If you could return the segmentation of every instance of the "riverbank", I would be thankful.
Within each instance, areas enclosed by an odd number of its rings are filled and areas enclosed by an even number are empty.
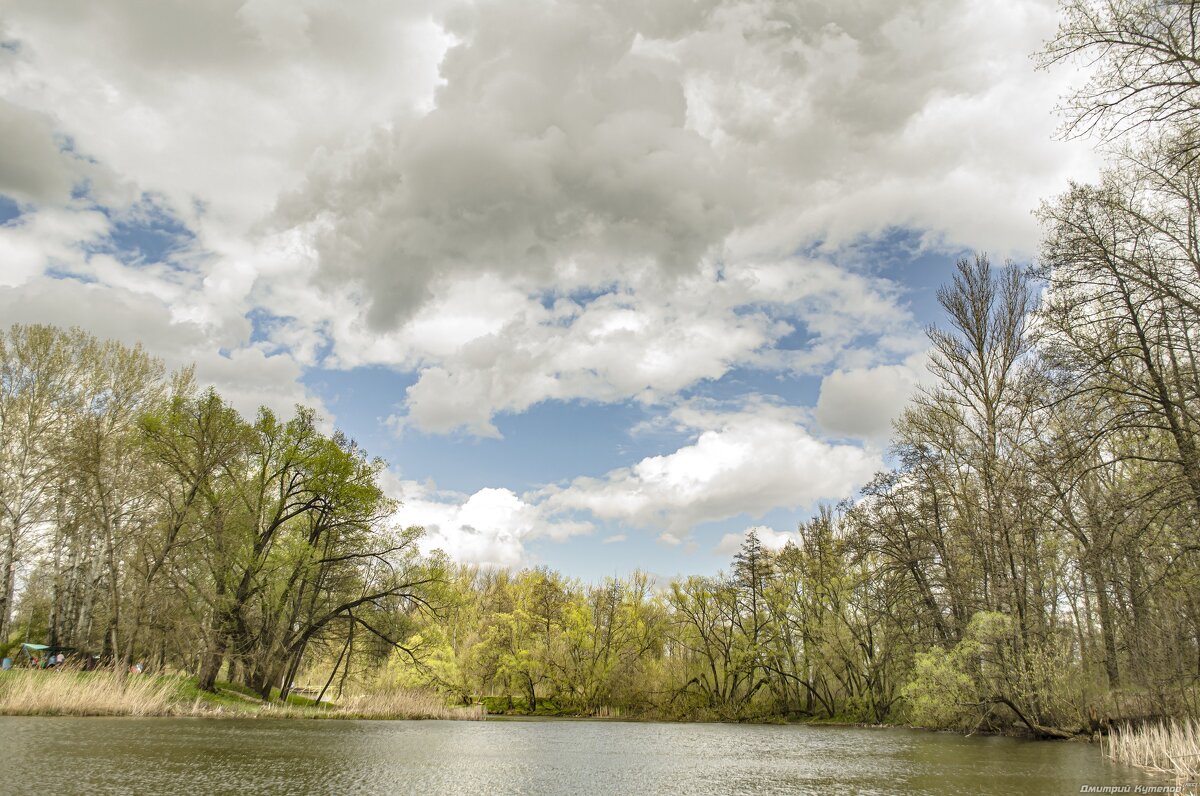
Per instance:
[[[449,707],[438,693],[408,689],[398,689],[354,696],[337,703],[320,703],[293,693],[286,702],[266,701],[246,687],[219,681],[215,692],[199,690],[194,679],[181,675],[121,675],[108,672],[93,672],[14,669],[0,673],[0,716],[221,717],[236,718],[361,719],[526,720],[608,721],[644,723],[664,722],[698,724],[794,725],[870,729],[904,729],[943,733],[947,730],[896,724],[869,724],[841,719],[817,718],[790,719],[774,716],[736,719],[602,709],[598,713],[586,714],[561,708],[551,700],[540,701],[537,710],[530,713],[518,698],[510,709],[506,698],[482,697],[473,705]],[[1004,733],[971,733],[1031,739],[1032,735],[1016,731]],[[1143,768],[1147,766],[1110,754],[1110,759]],[[1090,740],[1084,734],[1074,740]]]
[[[523,698],[515,697],[476,696],[476,703],[486,708],[488,718],[516,720],[571,720],[686,723],[837,727],[874,730],[902,729],[970,736],[989,736],[1029,740],[1074,741],[1092,742],[1095,738],[1083,728],[1073,732],[1063,730],[1050,734],[1037,734],[1024,725],[1015,723],[1005,729],[976,729],[970,732],[944,727],[930,727],[901,723],[873,723],[858,721],[845,717],[825,717],[811,716],[790,718],[772,714],[736,717],[726,717],[711,711],[687,712],[664,712],[653,708],[637,711],[617,708],[601,707],[596,713],[561,707],[551,699],[539,699],[536,710],[531,711]]]
[[[449,708],[437,694],[401,689],[352,697],[337,704],[320,704],[300,696],[290,695],[287,702],[265,701],[246,689],[227,683],[218,683],[216,692],[201,691],[192,678],[178,676],[122,675],[109,672],[90,672],[16,669],[0,673],[0,715],[51,716],[141,716],[338,719],[422,719],[481,720],[485,714],[481,706]]]

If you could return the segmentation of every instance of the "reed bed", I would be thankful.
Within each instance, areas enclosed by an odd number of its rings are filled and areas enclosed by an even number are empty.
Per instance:
[[[1200,771],[1200,721],[1187,720],[1145,724],[1113,731],[1101,744],[1104,755],[1115,762],[1154,772],[1168,774],[1182,780],[1195,781]]]
[[[360,695],[346,701],[335,710],[348,717],[380,719],[393,719],[398,718],[419,719],[482,720],[486,714],[484,707],[478,704],[465,707],[447,707],[443,698],[432,692],[404,689],[390,689],[383,692]]]
[[[450,708],[436,693],[401,689],[357,696],[338,705],[314,706],[262,701],[242,695],[211,695],[197,692],[193,683],[182,678],[66,670],[51,671],[16,669],[0,673],[0,715],[117,716],[212,716],[278,718],[380,719],[431,719],[482,720],[486,713],[482,705]]]
[[[14,669],[0,674],[0,715],[129,716],[151,716],[171,713],[175,690],[173,685],[151,677],[127,676],[106,672],[82,673],[70,670],[54,671],[22,670]]]

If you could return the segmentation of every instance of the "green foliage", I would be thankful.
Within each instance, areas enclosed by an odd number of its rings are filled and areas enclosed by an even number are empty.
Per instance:
[[[939,647],[933,647],[930,651],[916,654],[913,678],[903,689],[902,693],[908,704],[908,718],[915,725],[930,727],[967,727],[975,711],[965,706],[975,698],[975,683],[969,674],[965,671],[958,647],[950,654]]]
[[[415,546],[421,529],[395,529],[387,522],[396,507],[378,485],[384,466],[340,433],[324,435],[314,411],[300,406],[286,419],[264,408],[248,423],[212,389],[199,391],[189,370],[166,377],[163,366],[139,348],[98,341],[77,330],[15,326],[0,339],[0,637],[72,647],[125,669],[134,663],[196,673],[202,691],[215,691],[219,670],[227,665],[232,679],[265,698],[296,702],[289,693],[298,678],[316,678],[308,668],[337,649],[338,691],[350,681],[355,662],[378,664],[411,629],[412,613],[432,607],[425,594],[440,576],[435,562],[421,562]],[[16,563],[35,552],[26,588],[21,592],[20,624],[10,624]]]

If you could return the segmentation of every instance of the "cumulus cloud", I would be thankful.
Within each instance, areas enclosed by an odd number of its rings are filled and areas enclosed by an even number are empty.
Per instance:
[[[0,140],[5,141],[5,155],[0,161],[0,192],[22,202],[48,202],[59,203],[68,201],[76,180],[81,176],[74,160],[55,139],[55,130],[52,120],[43,115],[0,99]]]
[[[0,285],[20,287],[52,272],[55,278],[134,292],[154,291],[176,323],[188,321],[206,340],[192,350],[200,368],[241,403],[263,398],[270,405],[308,397],[297,381],[300,360],[310,357],[321,324],[340,309],[308,286],[307,234],[265,225],[283,192],[301,184],[309,162],[321,152],[340,150],[403,113],[419,114],[431,106],[441,55],[448,43],[422,3],[365,2],[350,10],[334,4],[228,0],[202,4],[121,2],[107,3],[14,1],[5,5],[4,47],[0,49],[0,132],[6,145],[0,160],[0,193],[21,203],[23,215],[0,229]],[[147,202],[192,236],[186,247],[150,263],[141,252],[109,251],[112,236],[144,231]],[[307,312],[303,329],[281,324],[283,347],[302,340],[311,344],[294,357],[274,341],[266,354],[251,343],[247,314],[268,304],[286,314]],[[118,313],[127,303],[120,297],[77,309],[122,340],[146,324],[138,316]],[[154,352],[172,360],[174,332],[140,339]],[[66,307],[36,319],[71,323]],[[137,260],[136,274],[123,267]]]
[[[850,494],[883,466],[879,453],[858,446],[829,443],[816,438],[807,429],[803,411],[756,400],[736,410],[682,405],[670,415],[673,423],[696,434],[691,442],[669,453],[644,458],[629,467],[615,469],[598,478],[578,477],[564,486],[548,486],[520,496],[509,489],[485,488],[470,494],[438,491],[434,485],[388,476],[388,493],[404,502],[395,519],[405,525],[421,525],[427,530],[422,549],[442,548],[458,560],[489,565],[513,566],[527,563],[527,542],[540,538],[563,540],[614,522],[627,527],[658,532],[663,543],[674,545],[684,543],[695,526],[742,515],[758,516],[776,507],[796,508]],[[760,539],[773,550],[796,535],[757,525]],[[715,552],[726,553],[740,545],[745,533],[724,535]],[[626,541],[626,533],[608,534],[600,543],[611,544]]]
[[[440,548],[457,561],[490,566],[517,566],[525,562],[527,541],[538,538],[564,539],[570,536],[592,531],[592,524],[580,521],[548,518],[542,508],[507,489],[485,488],[470,495],[440,491],[432,484],[401,480],[393,475],[384,480],[387,491],[403,503],[392,519],[405,526],[422,526],[426,532],[419,544],[425,553]]]
[[[446,45],[429,18],[429,8],[421,2],[396,4],[369,0],[350,9],[337,4],[288,2],[284,0],[219,0],[204,4],[116,2],[99,5],[82,0],[46,3],[33,0],[6,3],[5,25],[14,48],[7,70],[0,71],[0,91],[13,103],[54,117],[57,132],[70,137],[79,153],[106,165],[144,191],[158,195],[189,222],[213,231],[234,229],[245,233],[275,206],[279,192],[296,183],[316,151],[337,146],[406,110],[430,102],[437,80],[436,66]]]
[[[1028,209],[1065,179],[1090,168],[1086,145],[1051,142],[1051,108],[1069,74],[1034,73],[1025,56],[1054,30],[1052,0],[779,3],[772,0],[630,3],[545,0],[534,12],[516,3],[445,0],[400,4],[373,0],[349,10],[331,3],[243,0],[196,4],[16,0],[6,6],[6,41],[0,53],[0,128],[16,153],[0,171],[0,192],[34,204],[25,223],[82,228],[75,242],[68,233],[4,241],[8,285],[31,278],[89,236],[98,204],[108,225],[148,196],[195,236],[171,264],[192,277],[189,288],[163,300],[214,338],[248,334],[245,315],[258,309],[278,319],[264,328],[274,346],[304,365],[390,364],[420,373],[393,425],[496,435],[494,415],[557,399],[655,400],[740,365],[812,370],[894,364],[912,350],[885,351],[877,361],[845,362],[854,336],[821,333],[822,325],[897,311],[893,297],[873,284],[856,314],[844,286],[821,293],[827,307],[745,289],[772,262],[777,281],[830,280],[794,253],[829,253],[847,241],[899,226],[919,229],[928,245],[1028,252],[1036,239]],[[809,334],[809,346],[784,352],[774,350],[791,325]],[[76,277],[106,282],[109,272],[79,268]]]
[[[812,259],[790,258],[781,261],[746,263],[702,271],[667,285],[646,277],[625,289],[582,300],[563,295],[550,303],[527,297],[492,276],[453,285],[430,302],[403,331],[371,339],[347,350],[346,357],[365,351],[420,369],[420,377],[404,396],[406,413],[393,417],[391,425],[440,432],[462,429],[481,436],[499,436],[493,421],[495,414],[521,412],[544,400],[569,400],[662,402],[698,382],[718,380],[734,367],[747,365],[793,373],[814,373],[853,354],[858,365],[864,353],[854,341],[869,338],[874,341],[872,361],[905,355],[913,349],[911,314],[899,305],[897,287],[889,281],[855,274]],[[808,340],[802,348],[782,352],[772,348],[780,339],[799,330]],[[377,349],[385,339],[388,351]]]
[[[629,467],[615,469],[601,478],[580,477],[565,487],[547,490],[546,505],[554,511],[586,511],[596,518],[615,521],[634,527],[661,530],[663,542],[679,543],[695,525],[741,515],[760,516],[774,507],[802,507],[824,498],[839,498],[850,494],[883,466],[879,454],[857,446],[829,443],[816,438],[807,430],[803,413],[794,408],[758,402],[731,413],[692,407],[680,407],[671,416],[681,425],[698,433],[693,442],[669,454],[647,457]]]
[[[743,165],[715,151],[710,141],[688,126],[682,64],[637,46],[643,27],[675,31],[661,16],[680,17],[676,4],[589,3],[564,0],[539,4],[536,14],[521,4],[489,3],[450,6],[441,19],[456,43],[443,59],[435,109],[418,120],[381,131],[348,162],[342,157],[316,164],[303,188],[289,194],[281,206],[282,218],[295,224],[319,217],[322,275],[333,284],[355,279],[369,296],[371,328],[390,328],[409,318],[428,297],[436,277],[447,272],[499,272],[596,286],[631,268],[693,269],[703,254],[738,224],[753,205]]]
[[[734,363],[743,361],[791,328],[760,311],[739,313],[717,294],[684,294],[657,302],[644,293],[609,293],[583,304],[565,298],[547,309],[532,301],[499,330],[471,339],[438,364],[424,369],[418,381],[406,393],[407,420],[428,431],[448,431],[462,426],[479,435],[498,436],[491,419],[498,412],[520,412],[543,400],[583,398],[602,402],[634,398],[644,401],[658,401],[702,379],[719,379]]]
[[[1058,8],[1051,0],[964,2],[957,0],[909,0],[898,2],[784,4],[767,1],[722,4],[705,29],[672,45],[672,51],[688,65],[688,99],[698,128],[730,150],[745,154],[772,205],[762,223],[738,231],[730,245],[736,251],[776,251],[814,237],[833,245],[898,225],[925,230],[931,241],[1029,254],[1037,242],[1037,229],[1027,210],[1069,174],[1092,173],[1096,165],[1085,144],[1067,145],[1051,141],[1055,123],[1052,110],[1070,75],[1034,73],[1026,55],[1054,33]]]
[[[369,316],[335,326],[333,351],[343,361],[397,361],[420,372],[392,426],[498,436],[493,417],[550,400],[659,400],[699,381],[719,378],[735,365],[786,367],[798,372],[893,365],[920,347],[894,323],[877,359],[864,362],[852,328],[868,335],[903,312],[883,283],[792,258],[797,247],[819,242],[818,252],[901,225],[921,229],[927,245],[1030,252],[1037,235],[1028,209],[1068,173],[1091,168],[1086,149],[1050,141],[1058,79],[1033,72],[1025,57],[1054,26],[1053,4],[1029,1],[1016,13],[939,0],[886,4],[730,2],[695,5],[688,14],[671,4],[638,7],[560,1],[535,20],[502,3],[456,7],[440,16],[455,43],[443,59],[435,109],[312,168],[305,184],[280,203],[280,222],[312,227],[317,279],[328,285],[356,284],[371,304]],[[470,318],[488,319],[485,330],[463,322],[431,346],[431,317],[449,326],[469,283],[487,284],[490,304],[466,298]],[[772,349],[792,326],[809,334],[805,347],[787,352]],[[852,428],[825,412],[839,433],[877,435],[887,427]],[[756,278],[776,291],[745,289]],[[578,291],[601,299],[576,303]]]
[[[33,215],[21,216],[0,226],[0,286],[14,286],[22,284],[55,265],[69,268],[86,260],[84,247],[107,233],[108,221],[102,213],[93,210],[80,211],[55,208]]]
[[[935,243],[1029,253],[1037,240],[1029,208],[1071,171],[1090,168],[1086,147],[1051,142],[1052,109],[1061,79],[1033,72],[1026,55],[1054,30],[1055,4],[1033,0],[1020,4],[914,0],[908,2],[783,4],[764,0],[697,4],[686,14],[674,3],[638,5],[561,0],[541,4],[538,13],[507,3],[451,4],[439,17],[455,43],[445,54],[434,110],[418,119],[392,124],[358,148],[314,164],[305,183],[281,203],[281,223],[303,224],[315,218],[322,277],[330,284],[359,283],[370,298],[370,328],[401,326],[430,298],[445,273],[499,273],[580,286],[601,285],[647,267],[673,273],[695,269],[709,254],[723,258],[778,257],[814,240],[835,243],[900,225],[920,228]]]
[[[242,408],[313,401],[299,380],[304,368],[385,365],[416,375],[390,422],[392,428],[498,436],[497,415],[524,412],[544,401],[637,401],[657,409],[678,405],[680,392],[740,370],[824,377],[812,414],[763,402],[724,412],[686,404],[670,416],[694,438],[680,449],[532,495],[492,489],[457,496],[409,485],[410,505],[428,512],[432,537],[470,561],[513,562],[533,537],[575,532],[572,511],[682,539],[694,524],[845,495],[880,465],[874,448],[912,385],[921,342],[899,286],[863,267],[834,267],[849,244],[899,228],[914,230],[926,247],[1027,255],[1038,237],[1029,209],[1071,177],[1087,179],[1096,167],[1085,142],[1054,142],[1052,108],[1073,74],[1034,72],[1026,56],[1055,31],[1055,0],[819,0],[797,3],[774,0],[539,0],[534,6],[498,0],[365,0],[351,6],[318,0],[216,0],[204,3],[9,0],[0,50],[0,194],[16,201],[22,214],[0,227],[0,311],[6,319],[78,323],[101,335],[143,342],[173,365],[191,361]],[[163,251],[124,244],[155,225],[179,234]],[[824,440],[826,434],[866,441],[871,449]]]

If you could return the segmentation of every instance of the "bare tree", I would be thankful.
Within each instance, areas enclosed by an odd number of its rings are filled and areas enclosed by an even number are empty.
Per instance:
[[[1200,8],[1195,0],[1065,0],[1059,31],[1039,56],[1043,67],[1076,58],[1091,66],[1092,78],[1065,101],[1068,135],[1097,134],[1110,141],[1140,127],[1161,128],[1165,126],[1193,128],[1200,117]]]
[[[1200,248],[1196,210],[1200,203],[1200,163],[1173,169],[1151,153],[1125,158],[1119,168],[1110,169],[1098,186],[1075,185],[1055,202],[1046,204],[1040,213],[1047,230],[1042,259],[1049,286],[1041,316],[1045,333],[1045,354],[1059,371],[1074,380],[1070,394],[1095,393],[1106,423],[1096,428],[1097,435],[1128,429],[1165,434],[1171,443],[1159,456],[1146,449],[1139,455],[1172,463],[1194,505],[1200,509]]]

